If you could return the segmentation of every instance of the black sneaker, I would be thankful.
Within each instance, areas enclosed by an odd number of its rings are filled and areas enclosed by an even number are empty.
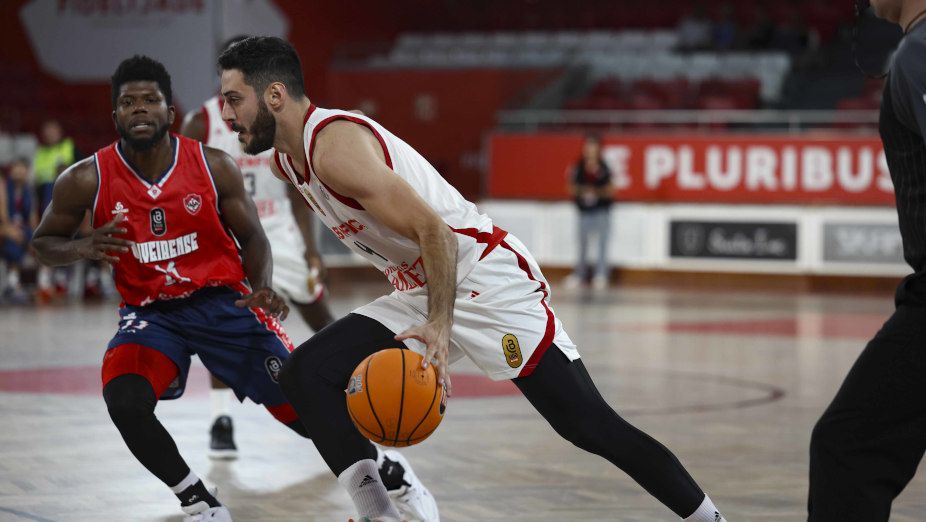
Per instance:
[[[230,460],[237,459],[237,448],[234,442],[233,435],[233,426],[231,417],[225,415],[217,417],[210,430],[211,437],[209,457],[213,459]]]

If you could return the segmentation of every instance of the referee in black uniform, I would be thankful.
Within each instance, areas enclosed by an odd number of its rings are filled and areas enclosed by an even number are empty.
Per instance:
[[[810,521],[888,521],[892,502],[912,478],[926,448],[926,140],[926,0],[871,0],[875,15],[903,27],[905,35],[894,55],[884,91],[880,114],[879,128],[896,194],[896,204],[906,260],[915,272],[903,280],[895,293],[896,310],[863,351],[847,376],[836,396],[814,428],[811,440],[808,512]]]

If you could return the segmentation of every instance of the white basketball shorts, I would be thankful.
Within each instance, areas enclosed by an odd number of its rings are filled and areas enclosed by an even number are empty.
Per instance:
[[[510,234],[480,261],[458,286],[451,335],[450,362],[467,355],[491,380],[503,380],[527,376],[532,372],[546,349],[553,343],[571,360],[579,359],[579,353],[550,306],[550,287],[532,256],[517,238]],[[376,320],[397,334],[426,321],[428,298],[426,288],[410,292],[393,292],[353,311]],[[406,346],[421,354],[425,353],[425,345],[415,340],[405,340]]]

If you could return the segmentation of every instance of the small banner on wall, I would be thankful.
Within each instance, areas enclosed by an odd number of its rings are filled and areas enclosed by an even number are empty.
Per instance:
[[[877,136],[831,134],[780,135],[685,134],[659,135],[607,134],[603,136],[602,156],[614,175],[617,200],[630,201],[797,204],[824,203],[843,205],[894,205],[893,187],[880,140]],[[489,196],[495,198],[567,199],[567,172],[581,155],[583,136],[574,134],[495,134],[491,138]]]
[[[843,223],[823,223],[823,261],[890,264],[904,264],[903,245],[899,229],[897,224]]]
[[[797,260],[797,223],[724,222],[673,220],[670,224],[670,256],[674,258],[707,258],[773,260]]]

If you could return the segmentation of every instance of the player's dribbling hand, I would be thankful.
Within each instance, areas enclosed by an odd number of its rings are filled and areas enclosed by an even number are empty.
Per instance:
[[[285,301],[275,291],[270,288],[264,287],[242,297],[242,298],[235,301],[235,305],[242,308],[260,308],[268,312],[271,316],[276,318],[281,321],[285,320],[289,312],[289,308]]]
[[[422,361],[422,367],[426,368],[433,360],[437,373],[438,382],[444,386],[447,397],[451,396],[452,388],[449,373],[449,347],[450,329],[447,325],[431,322],[410,328],[394,337],[399,341],[409,339],[416,339],[426,345],[426,352]]]
[[[119,258],[112,252],[124,253],[128,252],[131,246],[131,241],[113,236],[114,234],[126,234],[128,230],[121,225],[126,219],[123,214],[117,214],[115,218],[104,225],[93,230],[89,236],[78,241],[80,242],[77,251],[81,258],[106,261],[112,263],[119,263]]]

